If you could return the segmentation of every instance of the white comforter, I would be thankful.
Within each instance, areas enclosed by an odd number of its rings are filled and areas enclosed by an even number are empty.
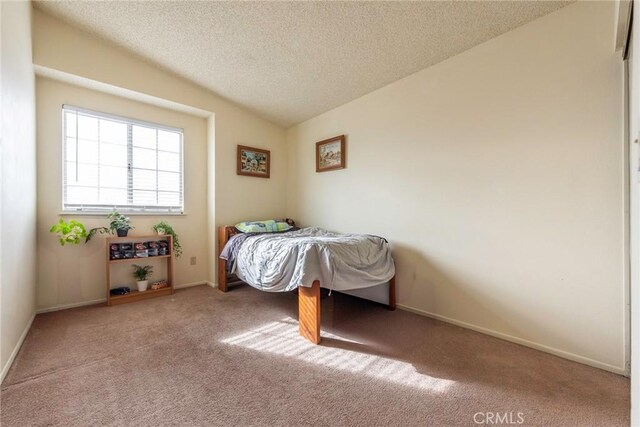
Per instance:
[[[388,282],[395,274],[395,267],[388,243],[380,237],[366,235],[333,233],[319,228],[305,228],[297,231],[273,234],[262,234],[249,237],[243,242],[237,253],[235,274],[243,281],[261,290],[275,292],[292,290],[300,286],[310,287],[315,280],[319,280],[322,287],[339,291],[375,286]]]

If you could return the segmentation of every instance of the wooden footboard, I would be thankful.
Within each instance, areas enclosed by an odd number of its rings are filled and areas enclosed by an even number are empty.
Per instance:
[[[321,321],[320,308],[320,282],[316,280],[311,287],[298,286],[299,325],[299,334],[314,344],[320,344],[320,325]]]

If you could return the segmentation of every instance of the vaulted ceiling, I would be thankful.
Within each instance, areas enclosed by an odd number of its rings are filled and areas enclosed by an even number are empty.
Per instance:
[[[245,107],[274,122],[287,127],[313,117],[417,71],[437,63],[483,42],[567,5],[564,1],[555,1],[337,2],[294,2],[128,1],[109,2],[63,1],[34,3],[37,8],[125,48],[154,63]]]

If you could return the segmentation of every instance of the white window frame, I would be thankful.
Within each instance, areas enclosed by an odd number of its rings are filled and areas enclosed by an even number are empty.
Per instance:
[[[184,185],[184,132],[183,128],[172,127],[156,123],[111,114],[65,104],[61,108],[62,128],[62,186],[61,203],[63,215],[103,215],[114,210],[131,215],[184,215],[185,196]],[[74,112],[98,118],[121,122],[127,125],[127,137],[128,171],[127,186],[128,200],[132,199],[133,186],[131,175],[133,167],[131,163],[133,147],[132,136],[132,126],[134,125],[179,133],[180,137],[179,165],[180,183],[180,198],[181,206],[141,205],[125,204],[67,204],[65,199],[67,182],[66,169],[67,156],[66,112]]]

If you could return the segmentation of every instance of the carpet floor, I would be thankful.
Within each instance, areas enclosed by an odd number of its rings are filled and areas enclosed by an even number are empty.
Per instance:
[[[629,424],[629,379],[405,311],[388,312],[383,306],[336,293],[322,299],[323,342],[315,347],[297,335],[297,296],[293,294],[268,294],[241,285],[224,294],[206,285],[177,291],[175,295],[113,307],[92,306],[38,315],[1,389],[1,426],[59,425],[70,426],[108,425],[319,426],[367,426],[488,425],[498,419],[526,426],[608,426]]]

